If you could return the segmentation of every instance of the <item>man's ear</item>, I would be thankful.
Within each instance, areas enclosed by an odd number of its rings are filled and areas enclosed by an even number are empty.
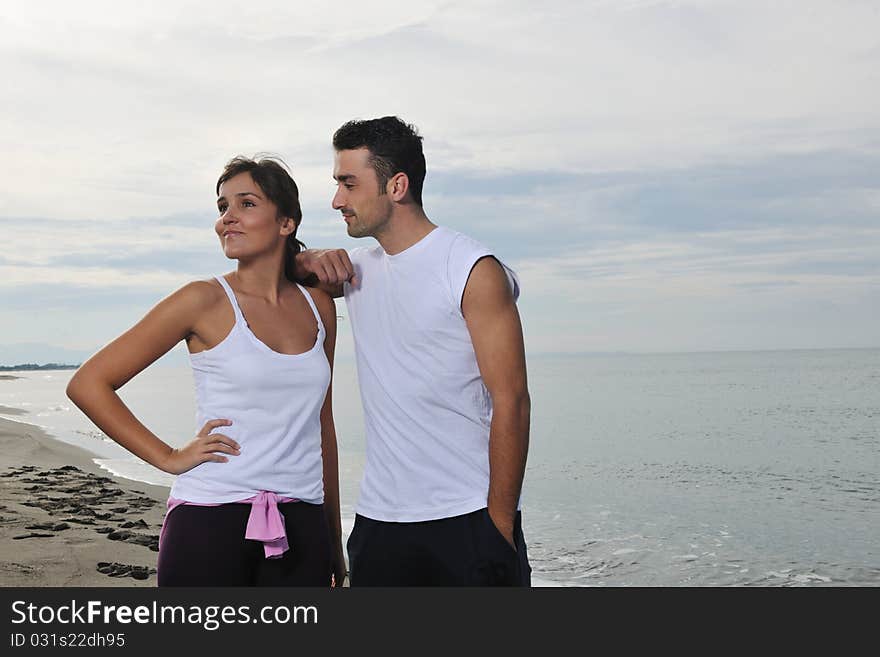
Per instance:
[[[386,191],[393,201],[399,202],[403,200],[409,190],[409,182],[408,177],[405,173],[401,172],[394,175],[388,182],[386,189]]]

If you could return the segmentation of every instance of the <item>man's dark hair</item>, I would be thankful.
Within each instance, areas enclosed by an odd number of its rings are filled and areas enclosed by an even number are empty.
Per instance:
[[[282,159],[268,156],[258,160],[237,155],[227,163],[216,184],[215,193],[219,195],[220,185],[242,173],[249,173],[253,180],[266,196],[278,208],[277,219],[290,218],[295,222],[294,232],[287,236],[287,249],[285,255],[285,274],[288,279],[295,282],[295,256],[306,247],[296,236],[302,217],[298,188]]]
[[[363,120],[353,120],[346,123],[335,132],[333,138],[333,146],[337,151],[350,150],[366,147],[370,153],[370,163],[377,175],[379,182],[380,194],[384,193],[388,181],[395,175],[402,172],[408,176],[410,194],[417,205],[422,206],[422,191],[426,170],[426,165],[422,147],[422,138],[415,127],[394,116],[388,116],[377,119]]]

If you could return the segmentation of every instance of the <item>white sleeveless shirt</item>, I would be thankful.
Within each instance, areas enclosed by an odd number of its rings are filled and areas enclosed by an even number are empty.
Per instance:
[[[472,269],[479,259],[493,254],[487,248],[467,236],[441,226],[401,253],[389,256],[380,246],[356,249],[350,253],[358,285],[345,284],[344,291],[354,338],[366,433],[366,461],[356,513],[375,520],[395,522],[414,522],[445,518],[472,512],[487,505],[489,474],[488,443],[492,412],[491,399],[479,371],[470,335],[461,310],[461,299]],[[518,296],[518,283],[514,273],[505,267],[514,295]]]
[[[324,349],[325,329],[311,296],[305,288],[299,286],[317,321],[317,335],[313,347],[304,353],[289,355],[274,351],[256,337],[248,326],[231,288],[223,277],[217,277],[234,309],[235,322],[229,334],[215,347],[190,355],[195,383],[197,405],[196,422],[199,429],[210,419],[229,419],[233,424],[213,430],[234,439],[241,447],[240,456],[229,455],[226,463],[206,462],[178,476],[171,490],[171,498],[202,504],[228,503],[250,498],[264,491],[314,504],[323,503],[323,474],[320,413],[332,375]]]

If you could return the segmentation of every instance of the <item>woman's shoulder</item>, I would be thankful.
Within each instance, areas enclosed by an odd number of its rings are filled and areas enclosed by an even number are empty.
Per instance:
[[[312,287],[303,285],[303,287],[312,298],[324,322],[327,323],[329,318],[335,318],[336,308],[333,298],[325,291],[317,287]]]
[[[226,293],[220,284],[215,278],[192,281],[184,285],[173,293],[170,298],[179,304],[199,310],[203,310],[225,299]]]

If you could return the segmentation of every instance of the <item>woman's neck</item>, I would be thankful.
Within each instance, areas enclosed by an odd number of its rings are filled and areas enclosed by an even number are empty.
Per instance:
[[[254,261],[250,262],[239,260],[238,266],[232,277],[236,284],[235,287],[241,291],[251,295],[262,297],[272,303],[277,303],[282,291],[291,284],[285,276],[283,265],[279,267],[277,262],[269,262],[264,259],[260,261]]]

